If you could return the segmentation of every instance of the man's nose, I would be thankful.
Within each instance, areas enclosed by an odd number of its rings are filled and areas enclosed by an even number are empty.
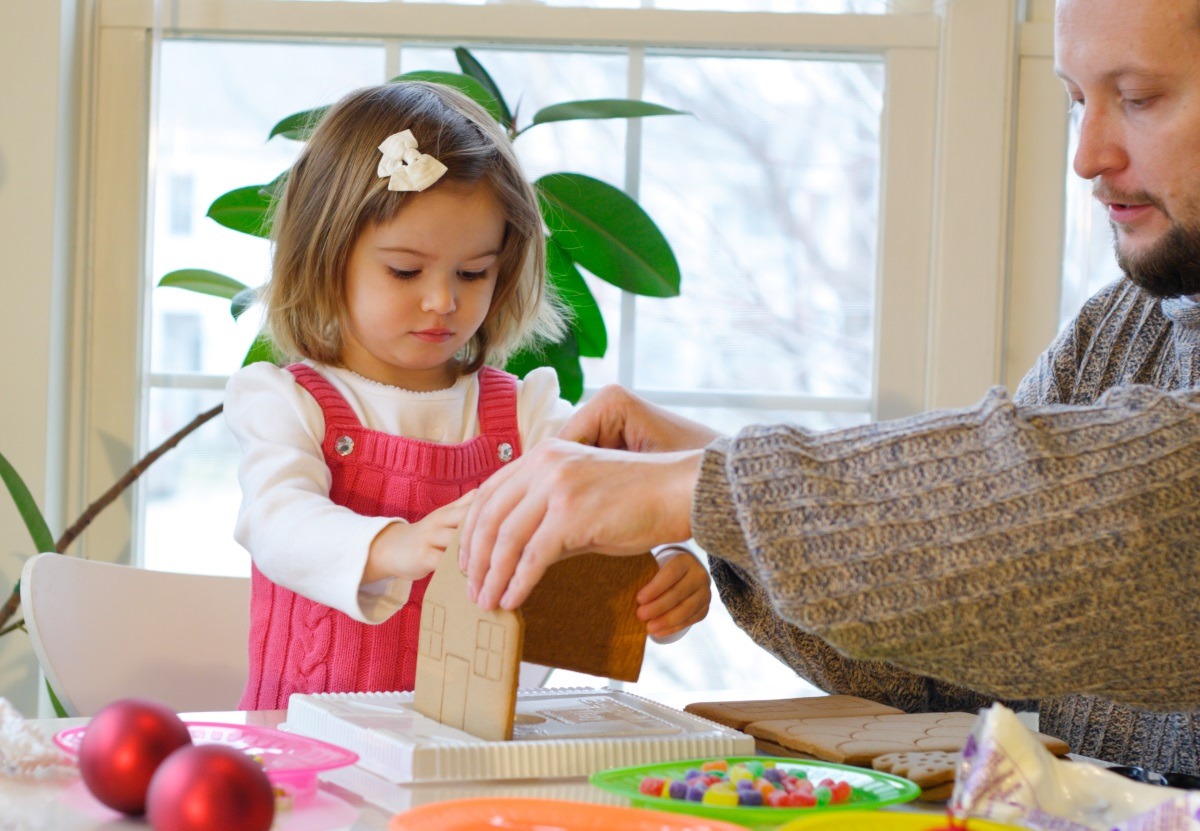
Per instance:
[[[1091,180],[1103,174],[1122,169],[1128,164],[1128,157],[1123,142],[1122,132],[1115,116],[1102,108],[1085,107],[1079,121],[1077,146],[1073,161],[1073,168],[1077,175],[1086,180]]]

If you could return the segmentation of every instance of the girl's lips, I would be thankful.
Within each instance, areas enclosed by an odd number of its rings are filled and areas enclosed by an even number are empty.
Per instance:
[[[420,340],[431,343],[441,343],[447,341],[451,337],[453,333],[447,330],[424,330],[420,331],[415,331],[411,334]]]

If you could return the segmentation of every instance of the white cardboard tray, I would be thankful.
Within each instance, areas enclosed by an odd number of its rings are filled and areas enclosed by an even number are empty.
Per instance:
[[[292,694],[284,729],[336,744],[358,753],[360,766],[394,783],[581,777],[603,769],[687,758],[751,755],[755,752],[753,737],[624,691],[587,688],[540,688],[518,690],[513,740],[486,741],[428,718],[412,710],[413,693],[356,693]]]

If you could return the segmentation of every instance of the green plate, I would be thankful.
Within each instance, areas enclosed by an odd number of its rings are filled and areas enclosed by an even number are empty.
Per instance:
[[[901,777],[868,769],[819,761],[760,756],[743,756],[724,759],[731,765],[740,762],[755,761],[791,771],[801,771],[815,783],[825,778],[848,781],[852,788],[852,794],[846,802],[833,805],[806,807],[760,807],[720,806],[641,794],[638,789],[643,778],[648,776],[681,779],[690,771],[713,759],[693,759],[605,770],[594,774],[588,779],[593,785],[606,791],[627,797],[636,806],[707,817],[754,827],[777,826],[802,816],[846,809],[867,809],[911,801],[919,795],[921,789],[915,783]]]

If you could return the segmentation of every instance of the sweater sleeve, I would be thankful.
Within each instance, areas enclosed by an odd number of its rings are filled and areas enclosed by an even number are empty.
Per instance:
[[[880,660],[858,660],[848,657],[820,638],[803,630],[773,612],[770,594],[747,572],[732,563],[712,557],[711,570],[723,604],[736,624],[753,640],[808,681],[827,693],[861,697],[911,712],[974,712],[995,702],[995,697],[973,691],[965,687],[914,673]],[[1006,705],[1018,712],[1037,709],[1034,701],[1003,700]]]
[[[976,406],[819,434],[788,426],[757,426],[709,446],[692,506],[694,538],[713,556],[722,559],[722,594],[745,606],[745,618],[791,664],[811,667],[831,660],[835,672],[859,662],[879,662],[1008,700],[1088,692],[1154,710],[1200,707],[1199,565],[1200,513],[1200,391],[1167,393],[1145,386],[1116,387],[1090,406],[1016,406],[997,388]],[[815,636],[837,649],[812,660],[796,658],[796,652],[816,649],[806,636]]]
[[[235,529],[236,540],[249,551],[257,568],[275,583],[365,623],[381,623],[406,603],[412,584],[402,579],[385,580],[361,584],[371,541],[394,518],[362,516],[329,500],[331,477],[321,449],[325,423],[319,406],[295,381],[291,373],[269,364],[253,364],[235,373],[227,385],[224,416],[242,451],[237,473],[243,496]]]

